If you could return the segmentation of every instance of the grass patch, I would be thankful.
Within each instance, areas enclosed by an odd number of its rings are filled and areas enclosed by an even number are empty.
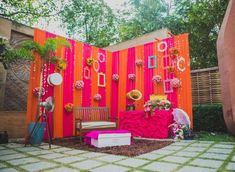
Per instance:
[[[195,138],[196,140],[207,141],[223,142],[235,142],[235,137],[230,134],[226,133],[222,133],[208,132],[198,132],[200,133],[196,133],[196,137]]]

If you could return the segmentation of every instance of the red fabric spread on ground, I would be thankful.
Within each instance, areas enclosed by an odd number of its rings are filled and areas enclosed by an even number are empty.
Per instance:
[[[147,138],[154,138],[163,139],[168,138],[169,129],[168,126],[172,123],[173,119],[172,112],[171,110],[167,111],[168,110],[158,110],[154,112],[153,112],[152,116],[148,115],[147,117],[144,111],[138,110],[140,111],[129,111],[121,112],[120,115],[120,129],[127,130],[131,132],[132,136],[139,136]]]

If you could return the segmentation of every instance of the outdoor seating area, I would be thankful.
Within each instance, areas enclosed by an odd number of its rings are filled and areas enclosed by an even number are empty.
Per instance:
[[[116,1],[102,0],[67,0],[48,0],[44,2],[36,0],[19,1],[14,0],[0,2],[0,172],[113,172],[235,172],[235,113],[234,108],[235,100],[234,79],[235,63],[233,59],[235,55],[235,24],[233,20],[235,16],[235,0],[188,1],[166,0],[158,1],[138,0],[120,0]]]

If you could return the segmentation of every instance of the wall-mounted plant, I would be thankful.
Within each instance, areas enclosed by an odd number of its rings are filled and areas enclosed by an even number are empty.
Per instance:
[[[66,103],[68,104],[65,104],[64,108],[66,112],[72,112],[73,110],[73,106],[75,106],[71,103]]]
[[[132,81],[134,81],[136,77],[136,75],[134,74],[128,74],[128,79]]]
[[[161,83],[162,79],[160,75],[155,75],[154,77],[153,75],[152,81],[157,84]]]
[[[74,87],[79,90],[83,88],[84,86],[84,82],[81,80],[79,80],[75,82]]]
[[[117,74],[113,74],[112,76],[112,80],[117,82],[119,79],[119,75]]]
[[[60,71],[63,70],[65,70],[67,66],[67,61],[64,59],[59,59],[56,66],[56,69]]]
[[[100,101],[102,97],[100,94],[96,94],[94,97],[94,101]]]

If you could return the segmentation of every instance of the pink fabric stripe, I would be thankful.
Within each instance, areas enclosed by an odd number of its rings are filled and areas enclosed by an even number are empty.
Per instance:
[[[167,49],[164,53],[164,68],[165,68],[170,65],[173,65],[170,58],[168,54],[170,48],[174,47],[174,37],[169,37],[171,38],[168,38],[164,40],[167,44]],[[177,107],[178,103],[177,96],[177,89],[174,88],[173,91],[173,93],[166,93],[167,97],[168,100],[172,103],[173,107],[173,108]],[[172,79],[177,76],[174,74],[176,73],[171,73],[171,74],[167,72],[166,68],[164,71],[164,80],[168,79],[167,80]],[[170,88],[170,81],[167,85],[167,88],[171,89]],[[175,64],[174,66],[176,67]]]
[[[106,91],[106,87],[99,87],[98,90],[99,93],[102,97],[100,101],[99,102],[99,106],[101,107],[106,105],[106,93],[105,95]],[[99,72],[101,72],[105,74],[106,68],[106,61],[105,59],[105,61],[101,63],[102,62],[99,62],[100,68]],[[104,54],[105,58],[106,59],[106,51],[102,49],[99,49],[99,53],[100,53]]]
[[[117,81],[112,80],[111,87],[111,117],[117,117],[118,115],[118,85],[119,85]],[[112,62],[112,74],[119,74],[119,53],[121,52],[117,51],[112,54],[113,61]]]
[[[82,97],[82,106],[85,107],[90,107],[91,105],[91,78],[89,79],[84,78],[84,70],[83,72],[83,79],[84,85]],[[84,44],[83,49],[83,70],[86,67],[88,67],[90,71],[90,78],[91,76],[91,67],[87,65],[86,60],[87,62],[87,58],[91,57],[92,47],[90,45],[86,44]]]
[[[52,73],[54,73],[55,67],[55,65],[53,64],[45,64],[44,66],[43,75],[43,79],[42,86],[45,90],[46,91],[44,96],[42,96],[42,101],[45,101],[48,97],[52,96],[53,98],[54,88],[54,87],[49,85],[47,81],[47,77]],[[46,113],[48,114],[48,120],[50,128],[52,138],[53,136],[53,113],[51,112]],[[56,35],[48,32],[46,32],[46,38],[49,39],[47,38],[52,38],[56,37]],[[44,138],[47,139],[48,137],[47,133],[47,129],[46,127],[46,132],[44,134]]]
[[[135,81],[129,80],[128,78],[128,74],[136,74],[135,67],[135,47],[131,48],[129,48],[128,51],[127,67],[127,74],[126,78],[127,80],[126,85],[126,89],[127,93],[135,88]],[[127,105],[129,104],[133,104],[134,101],[127,98],[126,99]]]
[[[73,103],[73,91],[74,73],[74,47],[75,41],[71,40],[69,40],[71,46],[70,50],[69,48],[66,48],[65,55],[67,62],[67,67],[65,71],[64,72],[64,85],[63,89],[64,93],[63,102],[63,107],[60,108],[64,108],[65,104],[69,103]],[[63,136],[65,137],[72,136],[73,132],[73,113],[64,111],[63,116]]]
[[[144,66],[144,101],[150,100],[149,99],[149,97],[152,93],[153,95],[154,89],[152,80],[153,74],[153,69],[150,68],[149,70],[148,65],[148,57],[153,55],[153,44],[154,46],[153,42],[151,43],[145,44],[144,47],[144,63],[145,61]]]

